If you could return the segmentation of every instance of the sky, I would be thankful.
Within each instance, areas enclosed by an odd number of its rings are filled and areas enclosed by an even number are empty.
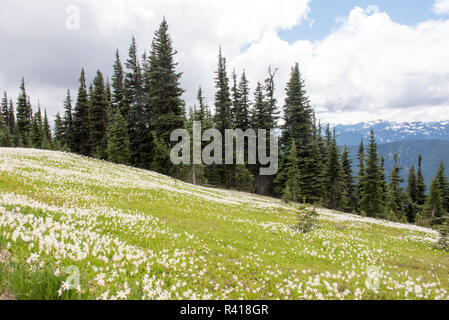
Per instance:
[[[228,73],[246,71],[252,89],[266,78],[269,64],[278,69],[276,80],[279,108],[283,105],[286,85],[293,65],[298,61],[311,103],[321,121],[333,123],[348,124],[380,119],[399,122],[449,120],[449,0],[343,0],[339,1],[327,0],[229,0],[225,1],[195,0],[39,0],[2,0],[0,7],[0,86],[16,102],[20,80],[24,76],[28,93],[34,106],[38,103],[52,115],[61,112],[66,90],[70,88],[75,99],[81,67],[86,69],[88,80],[92,80],[98,69],[110,78],[116,47],[120,52],[122,60],[126,59],[131,36],[135,35],[141,55],[150,49],[155,30],[165,15],[177,54],[178,70],[183,73],[182,86],[186,91],[183,97],[187,107],[194,106],[197,89],[201,86],[212,109],[214,101],[214,80],[219,46],[228,60]]]

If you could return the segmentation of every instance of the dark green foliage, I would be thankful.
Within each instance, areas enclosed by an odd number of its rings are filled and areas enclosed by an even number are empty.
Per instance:
[[[436,179],[438,179],[443,203],[443,209],[447,212],[449,212],[449,183],[448,178],[445,172],[445,167],[444,162],[441,161],[440,166],[437,172]]]
[[[407,199],[406,204],[406,213],[408,222],[413,223],[415,222],[416,216],[418,212],[418,191],[419,193],[417,182],[417,178],[415,173],[415,169],[414,164],[410,169],[407,184],[406,195]]]
[[[416,222],[422,225],[435,225],[441,222],[441,217],[446,213],[443,207],[443,199],[442,190],[440,185],[440,181],[438,175],[433,179],[433,180],[430,186],[429,194],[426,201],[423,214],[419,213],[416,219]]]
[[[345,146],[342,155],[342,159],[341,161],[342,165],[342,169],[343,177],[342,175],[343,189],[343,194],[344,202],[346,205],[345,211],[352,212],[356,210],[357,206],[357,200],[355,194],[355,190],[354,179],[352,171],[352,162],[349,156],[349,152],[347,146]]]
[[[288,159],[288,170],[287,175],[288,177],[284,188],[283,195],[283,200],[287,202],[293,201],[294,202],[299,202],[301,199],[301,194],[300,179],[301,177],[298,165],[298,161],[295,140],[293,139],[290,147]]]
[[[386,208],[386,217],[388,220],[406,222],[405,209],[404,211],[405,197],[404,191],[401,185],[403,181],[400,174],[401,169],[398,165],[397,154],[395,156],[395,165],[391,172],[388,186]]]
[[[216,72],[215,84],[217,90],[215,96],[215,116],[214,118],[215,128],[219,130],[223,137],[225,137],[225,129],[232,129],[231,116],[232,101],[230,97],[229,80],[227,76],[226,65],[226,58],[222,54],[221,47],[220,49],[218,59],[218,68]],[[224,187],[230,187],[232,183],[234,171],[232,167],[225,165],[225,143],[222,144],[223,152],[222,165],[216,166],[217,174],[219,177],[219,184]]]
[[[50,126],[46,109],[44,111],[44,116],[42,128],[42,136],[43,134],[42,141],[42,148],[48,150],[52,149],[52,143],[53,143],[52,139],[52,135]]]
[[[384,209],[383,194],[381,176],[380,178],[379,160],[377,152],[377,144],[376,144],[373,131],[371,131],[370,141],[366,157],[366,161],[364,174],[361,179],[363,190],[362,196],[359,203],[359,208],[362,214],[371,217],[383,217]]]
[[[168,32],[168,25],[165,18],[156,32],[153,42],[148,69],[149,90],[147,91],[151,118],[151,125],[152,132],[156,134],[153,139],[154,144],[159,146],[159,150],[170,150],[174,144],[170,141],[170,136],[173,131],[184,127],[185,116],[184,103],[181,98],[184,91],[180,86],[179,80],[182,74],[176,71],[177,63],[173,60],[176,53],[173,47],[171,38]],[[172,174],[176,169],[170,160],[170,156],[169,152],[155,152],[151,166],[152,169],[165,174]]]
[[[424,205],[426,198],[426,186],[422,171],[422,157],[423,156],[419,155],[418,160],[418,171],[416,179],[417,197],[416,203],[421,206]]]
[[[436,246],[437,249],[445,251],[449,251],[449,217],[448,217],[443,225],[440,226],[438,230],[440,235],[439,239]]]
[[[55,117],[54,128],[53,150],[64,150],[64,129],[63,120],[61,117],[60,113],[57,113]]]
[[[304,206],[299,206],[298,211],[297,223],[295,227],[295,230],[301,233],[306,233],[311,231],[316,226],[318,219],[318,214],[315,209],[316,208],[308,208]]]
[[[31,136],[32,147],[37,149],[41,149],[42,148],[43,138],[43,129],[42,116],[40,107],[38,107],[38,111],[36,111],[32,120],[31,134],[30,138]]]
[[[74,151],[79,154],[87,156],[91,156],[92,152],[90,140],[89,109],[89,100],[87,92],[84,69],[82,69],[80,79],[80,86],[78,92],[77,102],[74,110],[73,119],[73,139]]]
[[[238,90],[237,102],[234,102],[234,112],[233,112],[235,119],[235,128],[241,129],[245,131],[250,128],[250,102],[249,98],[250,92],[249,85],[249,81],[247,80],[245,71],[243,71],[241,78],[239,83]],[[234,96],[234,100],[236,99]]]
[[[70,151],[75,151],[74,130],[72,111],[72,101],[71,97],[70,90],[67,90],[67,95],[64,104],[65,113],[62,122],[62,127],[61,136],[62,134],[61,146],[66,149]]]
[[[278,193],[282,190],[288,178],[288,162],[283,159],[286,155],[290,154],[291,141],[295,140],[295,145],[297,152],[298,166],[300,174],[300,188],[302,197],[308,202],[316,202],[319,195],[313,187],[315,178],[314,174],[315,162],[314,164],[313,143],[314,145],[313,136],[314,127],[313,120],[313,113],[306,95],[305,86],[299,70],[299,64],[296,64],[292,70],[291,76],[286,89],[287,97],[285,101],[284,112],[284,119],[285,123],[282,128],[283,130],[280,142],[280,169],[275,181],[275,192]]]
[[[125,94],[124,77],[124,73],[122,64],[120,58],[118,48],[116,54],[116,59],[113,68],[114,72],[112,78],[112,87],[113,91],[112,96],[112,101],[113,105],[121,110],[121,112],[126,112],[125,102],[124,100]]]
[[[31,135],[32,116],[31,105],[28,99],[25,88],[25,82],[23,78],[20,87],[20,91],[16,106],[17,114],[16,118],[17,120],[17,133],[21,142],[24,147],[28,147],[31,146],[30,133]]]
[[[107,129],[107,159],[112,162],[123,164],[129,164],[131,155],[130,148],[130,144],[128,132],[128,125],[126,121],[122,115],[120,110],[117,107],[112,115],[112,116]]]
[[[344,210],[347,207],[349,199],[345,198],[343,192],[344,188],[344,184],[343,177],[344,173],[341,164],[340,159],[340,155],[337,144],[336,139],[335,130],[332,136],[331,135],[328,127],[328,133],[327,152],[328,152],[325,170],[325,188],[326,206],[332,209]]]
[[[96,76],[93,81],[93,90],[90,99],[89,117],[91,149],[95,157],[102,159],[107,159],[107,154],[106,150],[107,146],[107,142],[105,137],[107,126],[107,113],[109,104],[103,76],[101,72],[98,70]]]

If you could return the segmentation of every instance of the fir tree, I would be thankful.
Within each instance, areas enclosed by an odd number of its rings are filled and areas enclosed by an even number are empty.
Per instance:
[[[423,214],[418,214],[416,219],[419,224],[428,226],[429,225],[435,225],[442,221],[438,218],[440,218],[446,213],[443,206],[443,197],[440,184],[440,180],[438,174],[432,181],[430,188],[429,194],[426,200]]]
[[[382,184],[380,179],[379,160],[377,152],[377,146],[373,131],[371,131],[370,141],[366,159],[366,166],[364,174],[362,178],[363,191],[359,206],[362,214],[371,217],[382,217],[384,210]]]
[[[283,130],[280,143],[280,155],[281,153],[280,168],[275,183],[276,185],[275,192],[278,193],[279,187],[284,185],[288,177],[288,163],[282,155],[286,155],[290,154],[291,141],[294,140],[296,145],[299,173],[300,171],[300,189],[304,198],[309,202],[315,202],[320,198],[312,186],[314,179],[314,165],[315,167],[313,152],[313,131],[314,129],[312,116],[313,114],[306,94],[304,81],[302,80],[298,62],[292,69],[291,76],[286,89],[287,97],[285,101],[284,112],[284,119],[285,123],[282,128]]]
[[[16,109],[17,113],[17,124],[18,134],[22,145],[26,147],[30,146],[31,120],[32,116],[31,113],[29,101],[26,94],[25,86],[25,82],[23,78],[20,87],[20,93],[17,101],[17,105]]]
[[[67,90],[67,94],[64,103],[64,107],[65,113],[62,122],[62,129],[61,133],[62,135],[61,146],[70,151],[74,152],[76,149],[74,143],[74,130],[73,125],[72,106],[72,102],[70,90]]]
[[[386,216],[388,220],[394,221],[398,221],[405,222],[406,220],[405,212],[404,207],[404,192],[401,186],[403,180],[400,175],[401,168],[398,165],[398,156],[396,153],[394,156],[394,166],[391,172],[389,182],[387,195],[386,210]]]
[[[118,49],[117,48],[115,57],[116,59],[113,67],[112,86],[112,102],[114,106],[120,109],[122,113],[126,113],[126,108],[124,104],[125,89],[124,84],[124,73]]]
[[[326,179],[325,184],[325,190],[326,206],[332,209],[337,209],[342,210],[346,208],[348,199],[345,199],[343,193],[344,189],[343,178],[343,171],[341,165],[339,152],[336,140],[335,129],[332,136],[328,138],[328,142],[327,146],[328,156],[325,171],[325,175]]]
[[[0,117],[2,121],[2,125],[9,130],[9,118],[8,99],[7,94],[8,93],[4,92],[4,95],[0,105]]]
[[[125,119],[122,115],[120,110],[116,108],[113,113],[107,129],[107,157],[109,161],[122,164],[129,164],[131,152],[130,151],[130,144],[128,132],[128,126]]]
[[[86,86],[85,75],[84,69],[82,69],[80,79],[80,84],[78,92],[77,102],[75,106],[73,117],[73,141],[74,151],[79,154],[87,156],[91,156],[92,152],[89,136],[90,136],[89,113],[89,99]]]
[[[250,103],[249,94],[250,96],[249,82],[247,79],[245,70],[243,72],[239,83],[238,90],[239,94],[238,98],[238,102],[234,108],[235,124],[235,128],[241,129],[245,131],[250,128]]]
[[[415,172],[415,167],[413,164],[410,169],[407,183],[407,187],[406,191],[407,195],[407,204],[406,211],[408,222],[413,223],[415,222],[415,220],[417,212],[418,190],[417,180]]]
[[[107,140],[105,136],[107,127],[107,115],[109,103],[108,101],[103,74],[98,70],[96,76],[93,81],[93,88],[89,112],[90,135],[91,143],[91,149],[95,157],[102,159],[107,159],[107,154],[106,150],[107,144]]]
[[[30,136],[33,148],[40,149],[42,148],[43,138],[43,129],[42,116],[40,106],[38,106],[38,109],[34,115],[33,119],[32,120],[31,135]]]
[[[57,113],[55,117],[54,126],[54,138],[53,149],[56,150],[64,150],[64,123],[62,118],[61,117],[60,113]]]
[[[297,202],[301,200],[300,179],[301,175],[299,171],[297,154],[295,142],[293,138],[289,150],[288,161],[289,165],[288,170],[288,178],[285,184],[283,193],[283,197],[284,201],[288,202],[290,201]]]
[[[148,76],[150,83],[148,94],[150,115],[151,119],[150,126],[152,130],[154,144],[159,145],[159,150],[170,150],[173,144],[170,140],[170,136],[173,131],[184,127],[185,117],[184,103],[181,97],[184,91],[180,86],[180,80],[182,73],[176,72],[177,63],[173,60],[177,52],[174,50],[171,38],[168,32],[168,24],[164,18],[155,34],[152,47],[149,63],[149,72]],[[153,160],[151,165],[152,169],[165,174],[174,174],[176,169],[170,160],[169,152],[155,152],[153,155]]]
[[[436,178],[439,180],[439,185],[440,187],[443,204],[443,209],[447,212],[449,212],[449,183],[448,178],[446,174],[445,166],[443,161],[441,161],[440,164],[439,169],[438,169]]]
[[[14,136],[16,132],[16,127],[15,112],[12,100],[10,100],[9,103],[9,107],[8,111],[9,115],[8,120],[8,124],[10,131],[10,135]]]
[[[48,150],[52,149],[52,143],[53,143],[52,139],[52,135],[48,117],[46,109],[44,111],[44,117],[42,127],[43,140],[42,141],[42,148]]]
[[[422,157],[423,156],[419,155],[418,162],[418,171],[416,179],[417,189],[418,190],[417,195],[417,201],[416,201],[419,206],[421,206],[425,204],[426,196],[426,186],[424,178],[422,172]]]
[[[220,47],[218,59],[218,67],[215,80],[217,90],[215,96],[215,115],[214,119],[215,127],[219,130],[223,137],[225,136],[225,130],[232,128],[231,117],[231,112],[232,102],[230,98],[229,81],[226,69],[226,58],[222,54],[221,48]],[[222,147],[222,166],[217,167],[218,175],[221,177],[219,182],[222,186],[229,187],[231,186],[233,169],[226,166],[225,161],[225,145],[223,142]]]
[[[365,152],[364,147],[363,140],[362,140],[359,146],[357,157],[358,161],[358,168],[359,168],[357,176],[356,192],[357,204],[357,208],[359,203],[360,203],[364,193],[364,188],[363,184],[364,180],[363,178],[365,174]]]
[[[350,159],[349,152],[347,146],[345,146],[342,155],[342,162],[341,160],[342,165],[343,175],[342,179],[343,183],[343,195],[345,199],[346,206],[345,211],[349,212],[353,212],[356,208],[357,201],[355,196],[355,192],[354,179],[352,171],[352,160]]]
[[[279,116],[280,113],[277,107],[277,101],[275,97],[275,82],[274,80],[278,69],[272,70],[272,66],[269,66],[268,71],[268,76],[265,82],[266,98],[268,106],[268,112],[270,116],[270,126],[266,128],[267,130],[277,128],[277,123],[280,117]]]

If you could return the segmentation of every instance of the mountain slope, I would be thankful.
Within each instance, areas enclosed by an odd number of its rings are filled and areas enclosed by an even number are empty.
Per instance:
[[[13,261],[26,261],[28,267],[38,271],[45,266],[61,278],[66,267],[78,268],[81,279],[79,290],[84,298],[127,299],[363,299],[437,298],[449,299],[448,254],[432,249],[438,235],[432,230],[338,213],[320,209],[318,224],[309,234],[298,233],[292,227],[297,218],[295,208],[274,199],[230,191],[211,189],[190,185],[156,173],[108,163],[66,153],[19,149],[0,149],[0,246],[12,253]],[[66,298],[68,280],[64,280],[56,297]],[[20,299],[20,293],[11,288],[2,288],[0,280],[0,289],[7,289]],[[380,279],[372,279],[372,270],[379,271]]]
[[[426,122],[399,123],[379,120],[370,122],[351,125],[336,125],[335,128],[338,136],[337,140],[340,145],[346,145],[351,146],[360,144],[361,139],[368,140],[371,130],[374,130],[377,142],[384,144],[388,143],[412,140],[438,140],[449,141],[449,121],[434,122],[424,123]]]
[[[440,161],[444,161],[446,165],[446,169],[449,169],[449,141],[427,140],[419,140],[415,141],[405,141],[386,144],[378,144],[378,150],[379,156],[384,156],[386,172],[388,177],[394,165],[394,154],[397,153],[398,155],[399,166],[403,167],[402,176],[405,180],[407,179],[410,167],[414,164],[417,169],[418,156],[421,154],[423,158],[423,162],[422,166],[423,170],[423,174],[427,185],[429,186],[439,167]],[[357,166],[358,165],[357,158],[358,146],[349,146],[350,156],[353,161],[353,168],[355,173],[359,172]]]

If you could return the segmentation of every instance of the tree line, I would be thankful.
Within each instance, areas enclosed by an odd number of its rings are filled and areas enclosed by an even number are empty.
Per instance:
[[[187,109],[181,97],[184,92],[180,85],[181,73],[176,71],[175,52],[165,18],[156,32],[149,51],[139,56],[136,41],[132,38],[124,65],[117,49],[111,79],[106,79],[99,70],[91,83],[87,84],[85,70],[81,71],[76,102],[72,98],[72,93],[68,90],[63,104],[65,112],[56,114],[52,133],[46,110],[42,111],[39,105],[34,113],[22,78],[19,96],[15,106],[5,91],[1,101],[0,132],[0,147],[27,147],[65,151],[159,172],[196,184],[215,186],[279,197],[287,201],[316,204],[328,208],[377,218],[428,225],[440,224],[446,219],[449,211],[449,185],[443,162],[427,192],[421,168],[422,158],[418,158],[418,168],[411,167],[406,189],[402,187],[401,169],[396,158],[395,165],[387,180],[384,167],[384,159],[378,156],[374,131],[366,146],[361,142],[358,154],[358,172],[354,175],[347,147],[341,148],[337,145],[336,134],[329,126],[323,130],[310,104],[298,63],[293,66],[286,90],[282,123],[276,95],[275,81],[277,70],[269,67],[265,79],[257,83],[253,94],[244,69],[239,76],[235,71],[228,77],[227,61],[220,48],[215,80],[216,90],[213,115],[200,87],[197,94],[197,104]],[[275,176],[259,176],[260,164],[248,164],[246,153],[244,165],[173,165],[170,160],[171,141],[170,136],[173,130],[183,128],[192,131],[194,121],[200,121],[203,131],[212,128],[218,129],[224,137],[226,129],[279,129],[279,170]]]

